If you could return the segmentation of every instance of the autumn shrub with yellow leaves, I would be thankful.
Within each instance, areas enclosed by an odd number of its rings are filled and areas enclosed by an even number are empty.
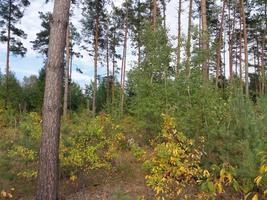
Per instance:
[[[182,133],[177,131],[175,125],[175,119],[169,116],[163,115],[164,123],[162,129],[161,135],[156,144],[152,153],[146,157],[148,158],[144,165],[148,171],[148,175],[146,177],[147,185],[151,187],[155,192],[156,199],[174,199],[178,198],[185,199],[214,199],[225,192],[225,188],[230,187],[239,190],[239,185],[234,176],[234,168],[225,164],[221,169],[217,166],[212,173],[201,167],[201,159],[204,154],[204,138],[200,137],[197,141],[189,139]]]

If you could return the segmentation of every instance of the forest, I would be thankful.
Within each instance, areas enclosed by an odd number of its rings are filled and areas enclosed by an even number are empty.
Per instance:
[[[154,200],[267,200],[267,83],[266,78],[267,56],[267,0],[72,0],[37,0],[42,4],[53,3],[51,13],[40,10],[27,11],[36,0],[0,0],[0,43],[3,47],[1,51],[4,65],[0,67],[5,70],[0,72],[0,199],[41,200]],[[25,76],[22,81],[12,69],[13,58],[22,59],[28,55],[25,41],[29,41],[32,49],[44,60],[38,75]],[[20,26],[26,12],[39,12],[40,29],[33,40],[27,39],[27,27]],[[74,80],[73,72],[92,77],[85,86]],[[92,74],[87,74],[74,62],[88,57],[87,67],[91,69]],[[170,5],[175,5],[175,13],[169,13]],[[175,20],[167,20],[170,15],[175,16]]]

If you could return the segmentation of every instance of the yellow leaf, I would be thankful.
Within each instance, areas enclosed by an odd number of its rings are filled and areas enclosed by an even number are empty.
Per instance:
[[[252,199],[253,200],[259,200],[258,194],[255,194]]]
[[[73,183],[76,179],[77,181],[77,176],[73,175],[71,177],[70,175],[70,179]]]
[[[267,196],[267,189],[263,192],[264,196]]]
[[[262,176],[257,176],[254,180],[254,181],[258,187],[260,185],[262,178]]]
[[[210,177],[210,174],[208,170],[204,170],[203,172],[203,176],[207,178]]]

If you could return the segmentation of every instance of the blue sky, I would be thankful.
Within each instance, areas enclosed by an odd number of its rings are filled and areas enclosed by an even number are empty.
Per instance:
[[[26,9],[24,17],[21,21],[17,26],[21,28],[26,32],[28,36],[27,40],[23,41],[24,45],[28,50],[27,54],[24,58],[11,56],[10,65],[11,71],[15,73],[16,77],[22,82],[24,76],[38,75],[39,70],[43,67],[43,58],[32,50],[32,46],[30,42],[35,39],[36,35],[41,29],[41,23],[38,12],[41,11],[43,12],[52,11],[53,6],[53,2],[45,4],[45,0],[37,0],[31,1],[31,5]],[[93,61],[85,52],[81,51],[83,55],[83,58],[75,59],[73,61],[73,80],[78,83],[83,87],[88,83],[89,83],[93,76]],[[173,0],[168,4],[167,11],[167,24],[170,29],[170,35],[175,35],[177,28],[177,1]],[[0,69],[3,74],[5,70],[6,50],[6,44],[0,44]],[[81,16],[81,10],[78,5],[74,10],[74,15],[71,20],[79,29],[80,25],[79,21]],[[127,69],[129,69],[134,58],[131,54],[131,50],[132,49],[128,48],[128,56]],[[105,67],[100,66],[98,70],[100,75],[105,75]],[[123,0],[115,0],[114,2],[119,6]],[[75,70],[78,67],[85,73],[81,74]],[[185,4],[185,9],[184,16],[187,13]],[[186,24],[184,24],[184,30],[186,30]]]

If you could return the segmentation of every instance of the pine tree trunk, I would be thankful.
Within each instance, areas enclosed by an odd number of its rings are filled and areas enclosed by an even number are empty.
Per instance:
[[[115,38],[115,32],[113,32],[113,45],[112,60],[112,105],[115,101],[115,79],[116,81],[115,76],[115,67],[116,63],[115,58],[116,51]]]
[[[193,0],[190,0],[189,4],[189,8],[188,25],[188,32],[187,37],[186,54],[186,77],[189,78],[190,76],[190,58],[191,54],[190,50],[191,46],[191,38],[192,22],[192,12],[193,4]]]
[[[93,106],[92,110],[93,112],[93,116],[95,116],[96,112],[96,100],[97,84],[97,76],[98,60],[98,50],[99,34],[99,12],[97,8],[96,19],[96,25],[95,30],[96,30],[94,38],[94,75],[93,92]],[[97,3],[98,4],[98,0]],[[98,9],[98,5],[97,6]]]
[[[264,95],[265,93],[265,84],[266,80],[265,75],[265,67],[266,65],[264,57],[265,58],[266,41],[267,29],[267,4],[266,0],[264,6],[264,10],[265,26],[266,26],[262,37],[262,46],[261,51],[262,49],[261,56],[261,77],[262,75],[261,80],[261,94]]]
[[[176,79],[179,75],[181,55],[181,20],[182,4],[182,0],[179,0],[178,15],[178,27],[177,31],[178,35],[177,40],[177,56],[176,71]]]
[[[107,39],[106,46],[107,50],[106,51],[106,60],[107,64],[106,62],[107,66],[106,64],[107,69],[105,70],[107,70],[106,73],[107,78],[106,81],[106,100],[108,104],[110,101],[110,93],[109,95],[110,91],[109,93],[110,87],[109,89],[110,85],[110,83],[109,79],[110,81],[109,72],[109,39],[108,34],[108,30],[107,28],[107,32],[106,41]]]
[[[124,109],[124,102],[125,94],[124,96],[125,84],[125,79],[126,63],[127,44],[128,34],[128,1],[126,0],[126,13],[125,24],[124,37],[123,54],[121,70],[121,96],[120,109],[121,115],[123,115]]]
[[[231,5],[229,0],[228,4],[229,3],[228,7],[229,23],[229,44],[228,42],[229,48],[229,71],[230,81],[233,77],[233,34],[235,27],[235,17],[233,20],[233,24],[231,21]],[[234,7],[234,17],[236,13],[235,14],[236,9]]]
[[[240,0],[240,11],[242,19],[243,25],[244,42],[245,61],[245,94],[247,98],[249,95],[249,84],[248,80],[249,82],[248,75],[248,49],[247,34],[246,19],[244,7],[244,1],[242,0]]]
[[[166,4],[165,0],[163,0],[162,5],[163,3],[162,7],[163,5],[163,26],[165,30],[166,28]]]
[[[68,108],[68,100],[69,84],[69,74],[70,58],[70,27],[69,24],[67,28],[66,41],[66,59],[65,72],[64,89],[64,97],[63,112],[63,116],[65,117],[67,116]]]
[[[222,69],[221,64],[221,51],[223,36],[223,32],[224,18],[225,10],[226,0],[223,0],[223,4],[221,16],[221,21],[220,25],[219,36],[216,51],[216,87],[218,87],[219,78],[222,74],[221,73]]]
[[[240,25],[239,29],[240,27],[239,36],[239,55],[240,53],[239,58],[239,68],[240,80],[241,86],[243,82],[242,81],[243,76],[242,63],[242,24],[241,17],[240,15],[239,24],[240,22]]]
[[[7,33],[7,45],[6,49],[7,47],[6,54],[6,93],[5,102],[5,106],[7,109],[7,105],[9,101],[9,79],[10,73],[9,75],[10,69],[10,47],[11,31],[11,18],[12,12],[11,8],[12,6],[12,2],[13,1],[9,0],[9,5],[8,16]]]
[[[157,0],[153,0],[153,31],[155,32],[157,29]]]
[[[204,54],[204,59],[202,69],[203,67],[203,76],[204,80],[208,80],[209,78],[209,69],[207,57],[208,57],[208,41],[209,43],[207,25],[206,7],[206,0],[201,0],[201,13],[202,31],[202,47]]]
[[[70,4],[70,0],[55,0],[53,14],[51,22],[50,39],[49,43],[48,58],[46,68],[45,90],[42,117],[42,132],[39,156],[39,163],[36,198],[38,200],[58,200],[59,167],[59,147],[61,104],[61,93],[64,68],[64,50],[66,43],[66,36],[69,17]]]

